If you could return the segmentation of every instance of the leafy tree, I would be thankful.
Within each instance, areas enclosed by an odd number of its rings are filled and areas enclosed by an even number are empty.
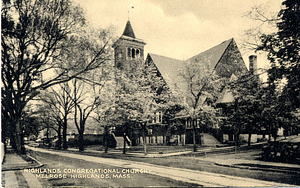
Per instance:
[[[300,89],[299,91],[300,83],[300,73],[299,75],[300,67],[300,53],[299,55],[300,47],[300,2],[296,0],[286,0],[282,3],[283,7],[278,14],[278,20],[277,25],[278,31],[274,33],[266,35],[266,34],[261,35],[261,45],[256,49],[268,52],[268,58],[271,63],[271,67],[268,72],[270,83],[277,83],[275,87],[280,87],[280,83],[285,85],[283,90],[282,95],[285,99],[284,103],[289,106],[292,110],[300,108]]]
[[[182,76],[185,82],[188,86],[187,91],[185,94],[184,99],[182,105],[184,109],[179,113],[179,117],[184,117],[192,122],[193,132],[193,137],[194,151],[198,150],[197,149],[196,140],[196,132],[198,128],[205,124],[209,125],[216,121],[216,111],[213,105],[214,100],[215,101],[221,86],[221,81],[215,73],[210,69],[209,64],[207,59],[203,58],[197,58],[192,61],[187,63],[185,67],[180,70],[180,76]]]
[[[20,122],[21,114],[27,103],[37,95],[39,91],[50,87],[54,85],[68,81],[98,67],[108,59],[102,57],[106,52],[106,43],[104,42],[101,48],[93,53],[93,57],[82,63],[80,58],[68,64],[60,58],[72,47],[76,46],[78,50],[78,56],[85,51],[79,51],[79,47],[86,48],[86,43],[82,42],[83,37],[77,37],[80,30],[84,28],[85,20],[83,16],[82,9],[74,5],[68,0],[57,0],[53,1],[41,0],[5,0],[2,5],[1,18],[2,24],[1,43],[2,93],[2,117],[7,121],[5,126],[9,126],[10,132],[11,142],[16,151],[20,153],[26,152],[22,143]]]
[[[47,129],[46,135],[47,137],[47,142],[49,147],[51,146],[50,143],[49,132],[52,130],[56,131],[59,136],[62,134],[60,133],[58,128],[60,125],[58,120],[56,116],[51,109],[48,104],[42,103],[40,105],[40,103],[36,105],[38,107],[33,109],[35,110],[30,114],[35,117],[36,117],[39,123],[39,127],[40,127],[39,131],[44,130],[42,129]]]
[[[23,137],[26,137],[33,136],[37,137],[40,130],[45,126],[43,126],[42,117],[41,119],[38,115],[40,110],[42,110],[43,109],[38,109],[34,111],[30,108],[35,108],[32,106],[28,107],[22,112],[21,124],[22,126],[22,133]]]
[[[262,105],[262,92],[261,83],[257,74],[252,74],[249,70],[249,72],[242,75],[239,75],[236,79],[232,79],[229,87],[233,94],[235,99],[234,103],[228,104],[228,108],[231,112],[229,113],[228,122],[230,122],[234,125],[236,133],[236,142],[240,141],[238,138],[240,133],[243,132],[248,133],[248,145],[252,144],[251,143],[251,137],[252,133],[256,133],[258,130],[260,121],[262,120],[261,114],[263,110]]]
[[[116,125],[121,124],[120,119],[118,119],[118,115],[116,114],[116,110],[117,106],[116,103],[116,99],[117,97],[115,93],[116,89],[116,84],[113,73],[112,75],[108,76],[108,77],[112,76],[105,83],[101,92],[99,95],[101,99],[101,102],[94,111],[95,116],[92,117],[100,127],[104,129],[104,139],[105,153],[107,153],[109,144],[108,142],[109,140],[109,133],[111,129],[112,128]],[[109,70],[114,70],[114,68],[110,66]]]
[[[256,7],[247,15],[252,19],[260,22],[260,26],[255,29],[250,30],[251,36],[256,35],[254,42],[247,41],[247,45],[259,52],[266,52],[270,65],[267,71],[268,75],[268,81],[262,92],[262,104],[264,104],[264,108],[262,112],[265,118],[261,120],[261,123],[276,140],[278,128],[283,127],[287,130],[291,127],[295,127],[293,122],[297,121],[294,112],[298,110],[300,106],[299,100],[300,95],[299,86],[300,88],[299,75],[300,67],[299,63],[300,33],[300,18],[299,1],[295,0],[284,0],[281,9],[277,15],[278,16],[270,16],[270,14]],[[271,29],[267,30],[261,28],[262,25],[272,26]]]
[[[156,69],[153,64],[149,64],[139,63],[136,62],[135,66],[132,66],[130,70],[122,70],[118,71],[116,75],[117,87],[116,96],[117,94],[116,105],[115,111],[118,115],[117,119],[121,122],[124,127],[124,132],[132,126],[138,125],[141,128],[142,132],[144,147],[144,151],[147,155],[146,135],[147,127],[148,123],[154,119],[156,115],[154,114],[157,112],[162,112],[166,109],[167,99],[169,96],[167,91],[166,86],[161,77],[159,77]]]

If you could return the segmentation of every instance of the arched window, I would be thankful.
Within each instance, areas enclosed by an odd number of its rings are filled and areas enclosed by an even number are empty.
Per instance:
[[[136,53],[135,55],[135,50],[136,49],[132,48],[132,58],[135,58]]]
[[[140,50],[138,48],[136,51],[136,57],[139,58],[140,56]]]

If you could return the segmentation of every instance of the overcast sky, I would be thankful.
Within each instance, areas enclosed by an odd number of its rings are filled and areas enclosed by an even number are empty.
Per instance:
[[[121,36],[128,19],[128,10],[130,10],[129,14],[129,18],[137,38],[143,39],[147,44],[145,47],[145,54],[152,53],[183,60],[195,55],[233,37],[239,47],[242,45],[244,37],[244,31],[250,28],[256,27],[259,23],[255,22],[244,16],[252,7],[261,5],[264,6],[266,12],[279,12],[282,0],[83,0],[73,0],[82,6],[86,12],[86,18],[94,27],[105,28],[111,26],[115,26],[117,35]],[[241,52],[246,63],[248,63],[248,57],[249,53]],[[262,67],[264,60],[258,59],[259,66]]]

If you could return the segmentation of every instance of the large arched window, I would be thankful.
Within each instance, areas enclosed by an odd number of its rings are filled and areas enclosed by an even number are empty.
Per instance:
[[[133,47],[132,49],[132,58],[134,59],[136,55],[136,53],[135,55],[136,51]]]

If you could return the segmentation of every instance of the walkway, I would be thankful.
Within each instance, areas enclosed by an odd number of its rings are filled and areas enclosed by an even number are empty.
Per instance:
[[[269,187],[284,187],[293,186],[293,185],[277,183],[247,178],[236,177],[227,175],[206,172],[186,169],[170,167],[156,165],[140,162],[117,159],[106,158],[90,156],[71,153],[64,152],[60,152],[56,151],[37,148],[27,146],[27,148],[34,151],[58,155],[66,157],[79,159],[90,162],[98,163],[107,164],[118,167],[125,168],[138,169],[142,169],[150,174],[156,175],[181,181],[201,185],[207,187]]]
[[[8,145],[7,152],[5,155],[4,163],[2,165],[2,174],[1,172],[2,178],[2,187],[9,188],[27,187],[32,188],[40,188],[44,187],[41,183],[33,174],[24,172],[23,169],[28,168],[38,167],[42,164],[37,163],[33,161],[29,161],[25,160],[20,156],[13,152],[12,147],[11,149]],[[29,157],[27,156],[22,156],[25,157]]]

